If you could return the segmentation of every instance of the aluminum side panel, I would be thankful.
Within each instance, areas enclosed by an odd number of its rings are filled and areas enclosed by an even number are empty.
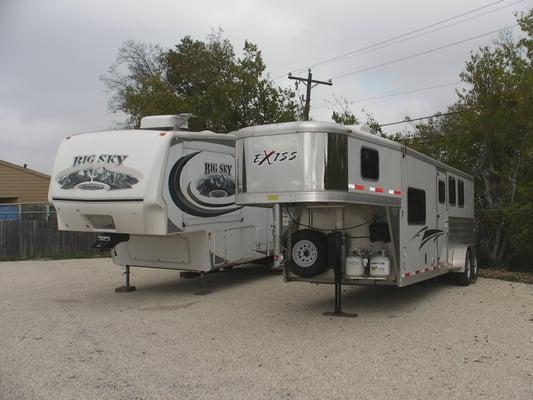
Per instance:
[[[326,190],[325,181],[325,172],[328,161],[327,144],[327,133],[309,133],[304,132],[295,134],[279,135],[273,141],[271,137],[255,137],[240,141],[237,148],[239,160],[237,176],[237,193],[245,192],[249,194],[259,193],[300,192],[309,192]]]

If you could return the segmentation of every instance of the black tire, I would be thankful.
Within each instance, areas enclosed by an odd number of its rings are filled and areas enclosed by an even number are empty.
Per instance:
[[[315,276],[323,272],[327,269],[327,238],[325,234],[314,230],[304,229],[296,232],[292,235],[291,248],[291,258],[289,263],[290,269],[297,276],[306,278]]]
[[[477,257],[475,251],[471,249],[469,252],[470,252],[470,283],[473,284],[477,281],[478,274],[478,270]]]
[[[466,254],[465,261],[465,269],[463,272],[459,273],[456,274],[456,280],[459,286],[467,286],[470,284],[471,272],[470,274],[471,266],[471,253],[470,249],[469,249]]]

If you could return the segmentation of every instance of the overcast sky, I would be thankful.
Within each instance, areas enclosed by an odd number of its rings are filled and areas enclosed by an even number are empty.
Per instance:
[[[429,1],[412,0],[280,1],[273,0],[207,1],[154,0],[146,1],[120,0],[0,0],[0,158],[49,173],[60,141],[70,134],[111,128],[125,117],[107,111],[109,96],[99,78],[114,60],[121,43],[130,39],[171,47],[186,35],[203,40],[212,28],[222,28],[237,49],[242,48],[245,38],[256,43],[262,51],[270,77],[276,78],[289,72],[492,3],[497,0],[467,0]],[[335,97],[352,101],[456,82],[470,51],[495,39],[494,34],[422,56],[334,80],[333,87],[319,86],[312,93],[312,117],[316,120],[329,120]],[[515,23],[513,12],[533,7],[533,0],[503,0],[492,6],[449,22],[453,23],[486,12],[490,13],[432,33],[369,53],[356,55],[340,62],[313,67],[314,78],[323,80],[486,33]],[[456,98],[453,84],[441,88],[352,104],[357,115],[363,107],[383,123],[444,111]],[[286,79],[278,79],[278,85],[294,85]],[[410,128],[396,125],[395,129]]]

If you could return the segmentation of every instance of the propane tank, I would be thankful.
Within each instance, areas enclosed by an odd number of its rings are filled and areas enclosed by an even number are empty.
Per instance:
[[[345,274],[347,278],[356,278],[364,276],[364,261],[359,251],[353,251],[353,255],[346,258]]]
[[[370,262],[370,275],[373,277],[388,277],[390,274],[390,260],[385,254],[385,250],[380,250],[379,254],[372,256]]]

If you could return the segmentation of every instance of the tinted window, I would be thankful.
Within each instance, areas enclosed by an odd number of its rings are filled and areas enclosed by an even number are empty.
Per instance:
[[[407,209],[408,224],[421,225],[425,224],[426,220],[426,200],[425,191],[423,190],[412,188],[408,188],[407,198],[407,202],[408,210]]]
[[[366,148],[361,148],[361,174],[362,178],[374,180],[378,180],[379,176],[379,155],[377,150]]]
[[[448,178],[448,179],[449,205],[454,206],[455,206],[456,202],[456,191],[455,178],[451,177]]]
[[[464,183],[462,180],[458,180],[458,206],[460,207],[464,207]]]
[[[438,195],[439,203],[444,204],[445,202],[445,181],[441,180],[439,180],[438,183]]]
[[[348,136],[332,133],[328,133],[327,158],[325,168],[325,172],[324,181],[326,190],[337,190],[346,191],[348,182]]]

